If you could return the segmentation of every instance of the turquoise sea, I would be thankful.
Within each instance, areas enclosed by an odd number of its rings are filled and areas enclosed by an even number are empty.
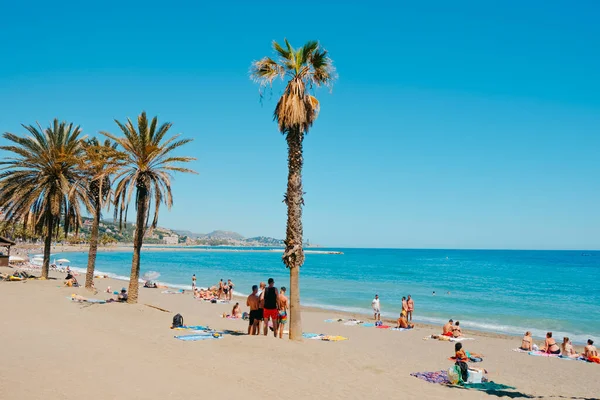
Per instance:
[[[321,251],[343,251],[341,255],[307,252],[305,265],[301,268],[301,300],[303,305],[369,314],[371,301],[376,293],[380,295],[382,312],[387,317],[398,317],[402,297],[411,294],[415,301],[415,321],[442,324],[450,318],[458,319],[465,328],[517,335],[530,329],[536,337],[543,337],[550,330],[559,341],[565,335],[579,345],[589,338],[600,341],[600,251],[530,251],[353,249],[317,249]],[[278,250],[250,252],[234,248],[227,252],[220,248],[203,252],[186,251],[142,252],[142,274],[153,270],[161,274],[157,281],[182,288],[191,288],[191,274],[196,273],[199,287],[214,285],[221,279],[232,279],[238,294],[249,294],[252,285],[273,277],[277,286],[289,286],[289,277]],[[131,264],[131,252],[98,253],[97,270],[128,279]],[[69,258],[73,267],[86,268],[87,253],[65,253],[52,256]]]

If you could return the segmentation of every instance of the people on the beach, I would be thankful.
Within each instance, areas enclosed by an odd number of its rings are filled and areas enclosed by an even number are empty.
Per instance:
[[[228,300],[232,301],[232,297],[234,285],[230,278],[228,279],[226,287],[227,287],[227,291],[226,294],[228,294]]]
[[[196,276],[194,273],[192,276],[192,290],[195,290],[196,288]]]
[[[527,331],[524,336],[522,340],[522,343],[520,347],[521,350],[529,351],[533,351],[533,342],[532,338],[531,333],[530,331]]]
[[[218,295],[217,295],[219,300],[224,296],[222,295],[226,295],[227,293],[225,290],[225,284],[223,280],[224,279],[221,279],[218,286]]]
[[[571,342],[569,338],[568,337],[564,337],[563,339],[563,343],[561,345],[561,355],[564,357],[575,358],[579,357],[579,353],[578,355],[574,350]]]
[[[66,274],[68,275],[65,277],[64,285],[68,287],[78,287],[79,285],[77,280],[71,272],[70,271]]]
[[[246,305],[250,308],[249,316],[248,335],[258,335],[259,331],[259,322],[262,318],[262,311],[259,310],[259,305],[258,286],[253,284],[252,288],[252,292],[247,298]]]
[[[560,354],[560,349],[556,342],[552,337],[552,332],[547,332],[544,346],[540,349],[542,351],[549,354]]]
[[[458,321],[456,321],[454,326],[452,329],[452,336],[455,338],[461,337],[462,335],[462,331],[460,327],[460,322]]]
[[[278,334],[279,338],[282,338],[284,328],[287,322],[287,318],[288,300],[285,295],[286,291],[286,287],[281,287],[279,295],[279,304],[278,327]]]
[[[401,313],[405,313],[405,315],[408,311],[408,308],[406,296],[405,298],[403,295],[402,300],[402,306]]]
[[[232,310],[231,315],[232,318],[241,318],[242,314],[239,304],[240,303],[235,303],[235,304]]]
[[[279,294],[277,289],[274,285],[274,279],[269,277],[268,282],[268,287],[264,290],[263,295],[264,304],[263,309],[264,333],[265,337],[268,333],[268,329],[269,321],[271,321],[275,337],[277,337],[279,308],[278,306],[279,298]]]
[[[128,299],[128,294],[126,288],[122,288],[120,293],[117,296],[117,301],[122,302],[126,302]]]
[[[588,339],[587,344],[584,349],[582,356],[589,361],[600,363],[600,357],[598,356],[598,352],[596,348],[593,344],[595,343],[592,339]]]
[[[407,302],[407,317],[411,322],[414,309],[414,301],[411,296],[412,295],[408,295]]]
[[[480,361],[484,358],[481,354],[469,352],[464,349],[462,343],[456,343],[455,346],[455,354],[454,358],[458,361],[467,362],[472,361],[476,362]]]
[[[258,331],[260,332],[263,320],[264,320],[264,293],[266,286],[265,282],[260,282],[259,285],[259,289],[257,294],[259,301],[260,321],[259,319],[258,326]]]
[[[396,328],[410,329],[414,328],[414,324],[408,322],[406,314],[403,310],[397,322],[397,324]]]
[[[455,322],[451,319],[443,326],[442,331],[442,335],[445,336],[449,336],[449,337],[453,336],[453,322]]]
[[[377,293],[372,301],[372,307],[374,315],[374,320],[376,321],[380,321],[380,302],[378,294]]]

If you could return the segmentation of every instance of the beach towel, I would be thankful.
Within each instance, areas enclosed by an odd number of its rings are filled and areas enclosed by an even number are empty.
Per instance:
[[[460,337],[456,338],[450,338],[449,341],[452,342],[460,342],[468,340],[475,340],[474,338]]]
[[[532,356],[551,357],[559,358],[557,357],[560,355],[556,354],[551,354],[540,351],[532,351],[528,353],[528,354]]]
[[[307,333],[303,333],[303,337],[309,339],[313,340],[330,341],[341,341],[348,340],[348,338],[342,336],[328,335],[323,334]]]
[[[447,371],[443,370],[444,371],[426,372],[421,372],[411,373],[410,375],[417,378],[424,380],[431,383],[444,384],[450,384],[450,383]]]
[[[365,327],[373,327],[376,325],[373,323],[363,323],[362,326]]]
[[[71,297],[66,297],[69,299],[75,302],[83,303],[81,302],[83,302],[95,304],[105,304],[106,302],[106,300],[96,299],[78,299]]]
[[[203,334],[195,334],[197,335],[192,335],[174,336],[176,339],[184,341],[197,341],[202,340],[217,339],[221,339],[223,335]]]
[[[338,322],[338,320],[334,319],[325,319],[324,322],[329,323]]]
[[[392,327],[394,328],[390,328],[390,330],[395,331],[407,331],[413,329],[411,328],[402,328]]]
[[[350,320],[348,321],[347,321],[343,324],[346,325],[351,326],[361,324],[363,323],[363,321],[355,320]]]
[[[498,384],[492,381],[488,382],[476,383],[466,383],[462,386],[467,389],[473,389],[490,393],[496,392],[502,390],[510,389],[513,390],[517,388],[510,386],[502,384]]]
[[[386,325],[380,325],[375,327],[378,329],[387,329],[391,328],[390,326]]]
[[[181,291],[165,290],[160,293],[165,294],[182,294],[185,292]]]
[[[522,353],[526,353],[530,352],[528,350],[524,350],[520,348],[515,348],[511,350],[514,352]]]
[[[203,326],[197,325],[199,326],[185,326],[173,328],[171,329],[178,330],[185,330],[204,331],[209,331],[212,329],[207,326]]]

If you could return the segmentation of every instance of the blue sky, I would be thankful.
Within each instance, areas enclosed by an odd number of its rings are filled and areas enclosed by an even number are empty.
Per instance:
[[[143,110],[175,125],[172,129],[196,140],[181,152],[196,157],[197,176],[175,175],[175,208],[162,212],[161,225],[204,233],[216,229],[234,230],[246,236],[265,235],[282,238],[285,232],[285,207],[281,202],[286,185],[286,144],[271,118],[282,84],[260,105],[257,88],[247,77],[250,61],[271,54],[270,42],[287,37],[296,47],[314,38],[330,51],[340,76],[332,92],[318,90],[322,113],[305,141],[305,238],[327,246],[467,248],[600,249],[600,33],[598,2],[537,1],[405,2],[372,3],[352,2],[275,3],[261,8],[252,2],[184,3],[144,2],[67,2],[6,4],[1,32],[3,55],[0,65],[0,131],[23,132],[20,123],[49,122],[54,116],[80,124],[89,136],[101,130],[117,131],[113,119],[133,118]]]

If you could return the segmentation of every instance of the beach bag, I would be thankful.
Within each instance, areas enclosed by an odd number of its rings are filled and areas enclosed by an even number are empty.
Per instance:
[[[456,361],[455,365],[460,373],[460,378],[461,376],[460,383],[458,384],[462,384],[468,380],[468,364],[462,361]]]
[[[460,370],[457,366],[453,366],[449,368],[447,372],[449,381],[451,385],[456,385],[460,384],[461,379],[461,375]]]
[[[173,321],[172,326],[174,328],[183,327],[184,325],[183,318],[181,314],[177,314],[173,317]]]
[[[382,326],[382,321],[376,321],[375,324],[375,326]]]

